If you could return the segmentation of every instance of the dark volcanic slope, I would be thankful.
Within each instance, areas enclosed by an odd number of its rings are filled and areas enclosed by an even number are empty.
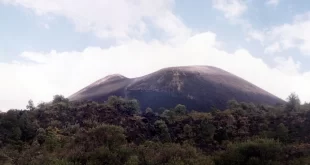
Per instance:
[[[111,75],[97,81],[68,98],[73,101],[78,100],[90,100],[102,102],[112,95],[121,96],[127,98],[135,98],[139,100],[142,108],[150,107],[154,109],[162,107],[168,108],[173,107],[177,104],[185,104],[189,109],[193,109],[203,111],[208,111],[213,106],[224,109],[228,100],[235,99],[241,101],[265,104],[270,104],[283,103],[284,101],[256,86],[232,74],[218,68],[207,66],[187,66],[185,67],[174,67],[163,69],[142,77],[131,79],[125,77],[121,75]]]

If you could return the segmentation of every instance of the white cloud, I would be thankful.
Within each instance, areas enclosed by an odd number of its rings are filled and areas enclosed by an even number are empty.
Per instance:
[[[277,6],[279,4],[280,0],[267,0],[266,3],[266,5]]]
[[[225,17],[231,19],[236,18],[242,15],[247,9],[247,5],[246,5],[244,0],[212,0],[213,4],[213,8],[214,8],[224,13]]]
[[[212,7],[222,12],[227,20],[229,20],[232,24],[241,26],[243,31],[249,31],[252,29],[252,25],[246,20],[241,16],[247,11],[248,7],[245,0],[212,0]]]
[[[49,24],[45,23],[44,25],[43,23],[43,27],[46,29],[50,29],[50,28]]]
[[[34,10],[37,14],[50,17],[54,15],[63,16],[72,21],[79,31],[93,32],[99,37],[113,37],[120,41],[118,46],[112,46],[106,49],[95,47],[89,47],[80,52],[58,52],[54,50],[48,53],[40,52],[24,52],[20,55],[23,60],[10,63],[0,63],[0,75],[2,76],[0,88],[0,109],[5,110],[12,108],[23,108],[29,99],[33,99],[37,103],[41,101],[48,101],[56,94],[62,94],[68,96],[96,80],[110,74],[119,73],[129,77],[140,76],[155,71],[164,67],[186,65],[211,65],[224,69],[245,79],[284,99],[292,92],[297,92],[304,101],[310,101],[310,93],[304,91],[310,83],[310,72],[302,73],[299,70],[301,66],[291,58],[275,58],[276,66],[271,68],[260,59],[253,57],[246,49],[239,49],[230,54],[220,48],[220,42],[216,40],[216,35],[211,32],[201,33],[194,35],[172,11],[173,0],[158,0],[154,1],[138,0],[90,0],[0,0],[6,3],[22,6]],[[275,52],[294,47],[297,47],[296,40],[306,43],[299,49],[306,51],[308,39],[294,30],[301,30],[300,27],[309,27],[304,25],[298,25],[308,20],[301,16],[296,18],[295,22],[298,26],[290,24],[276,27],[267,32],[251,31],[250,36],[263,43],[267,42],[271,45],[270,50],[265,51]],[[248,8],[243,0],[213,0],[213,7],[223,12],[226,18],[233,20],[247,29],[252,30],[251,25],[239,18]],[[157,28],[169,38],[162,41],[154,40],[148,43],[139,38],[148,32],[151,26]],[[271,44],[279,43],[275,46]]]
[[[261,31],[251,30],[253,31],[249,31],[248,34],[250,38],[260,41],[262,44],[264,42],[265,38],[264,33],[260,32]]]
[[[300,64],[291,58],[286,59],[282,58],[277,58],[277,67],[271,68],[260,59],[254,57],[247,51],[243,49],[238,49],[234,53],[230,54],[218,48],[218,42],[214,33],[208,32],[195,35],[187,39],[186,42],[176,45],[172,45],[158,41],[147,42],[136,40],[131,40],[120,45],[104,49],[96,47],[90,47],[81,52],[61,52],[51,51],[50,53],[28,52],[21,53],[22,57],[33,62],[0,63],[0,75],[2,76],[0,90],[0,109],[5,110],[9,108],[20,108],[24,107],[29,99],[33,99],[37,103],[40,101],[49,101],[54,94],[62,94],[68,96],[96,80],[101,78],[109,74],[119,73],[129,77],[134,77],[143,75],[157,70],[164,67],[186,65],[212,65],[226,70],[243,78],[284,99],[292,92],[297,92],[302,100],[310,101],[310,93],[306,91],[310,83],[310,72],[304,73],[299,72]]]
[[[286,59],[282,57],[277,57],[276,56],[275,61],[277,65],[276,68],[287,74],[292,76],[297,75],[299,74],[299,70],[301,66],[301,63],[300,62],[296,62],[291,58],[293,57],[290,57]]]
[[[268,52],[279,52],[290,49],[294,48],[298,49],[301,53],[306,55],[310,55],[310,30],[309,32],[310,26],[310,12],[308,13],[302,14],[295,17],[292,23],[288,23],[281,25],[274,26],[270,28],[267,30],[259,32],[263,36],[264,40],[264,45],[266,45],[266,47],[265,51]],[[249,37],[261,41],[261,38],[249,35]]]
[[[275,42],[275,43],[267,47],[266,48],[264,52],[268,54],[273,54],[277,52],[280,52],[280,44],[277,42]]]
[[[141,36],[148,32],[148,27],[150,24],[155,25],[155,27],[171,35],[171,33],[176,36],[188,35],[190,32],[178,17],[175,16],[172,12],[172,7],[174,3],[174,0],[158,0],[154,1],[146,0],[90,0],[92,1],[86,0],[0,0],[1,1],[8,4],[18,5],[33,10],[37,14],[41,16],[46,16],[50,17],[52,15],[63,16],[72,21],[76,27],[76,30],[83,32],[93,32],[99,37],[103,38],[108,37],[124,38],[137,37]]]

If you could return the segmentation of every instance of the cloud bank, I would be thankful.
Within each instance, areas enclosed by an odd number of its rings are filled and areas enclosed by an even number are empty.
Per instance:
[[[261,59],[255,57],[245,49],[236,49],[233,53],[229,53],[220,47],[222,41],[217,40],[215,33],[207,31],[194,34],[173,11],[174,0],[166,0],[149,1],[141,0],[93,0],[91,4],[86,0],[0,0],[2,3],[19,6],[30,9],[40,16],[63,16],[73,23],[79,32],[90,32],[101,38],[111,38],[116,39],[118,44],[107,48],[93,47],[87,47],[83,51],[59,52],[51,48],[51,52],[24,52],[20,54],[22,60],[9,63],[0,63],[1,82],[0,87],[0,110],[7,110],[11,108],[24,108],[28,100],[33,99],[37,104],[41,101],[50,101],[55,94],[61,94],[68,96],[95,81],[107,75],[119,73],[129,77],[141,76],[165,67],[191,65],[209,65],[221,68],[234,74],[284,99],[292,92],[298,93],[302,101],[310,101],[310,93],[305,91],[310,83],[310,72],[300,72],[301,64],[291,57],[285,58],[275,57],[275,67],[270,67]],[[308,39],[294,29],[308,26],[308,15],[296,17],[295,23],[276,27],[270,30],[271,35],[265,32],[252,29],[250,37],[265,44],[267,40],[271,47],[265,49],[266,53],[279,52],[292,46],[307,52]],[[222,12],[227,19],[238,20],[247,9],[245,1],[235,0],[213,0],[213,7]],[[151,39],[147,42],[143,36],[148,33],[154,28],[166,37],[162,39]],[[302,41],[302,45],[295,44],[295,40]],[[295,33],[287,33],[293,31]]]
[[[280,0],[267,0],[266,3],[266,5],[275,6],[277,6],[280,2]]]
[[[310,33],[308,29],[310,28],[310,12],[306,12],[306,13],[301,14],[294,17],[292,22],[280,25],[277,25],[269,28],[265,30],[257,31],[255,33],[249,33],[249,36],[253,39],[257,40],[264,43],[265,47],[265,52],[272,54],[279,52],[282,52],[286,50],[295,49],[299,50],[301,54],[309,56],[310,54]]]
[[[62,94],[68,96],[96,80],[110,74],[119,73],[129,77],[138,77],[165,67],[173,66],[194,65],[212,65],[224,69],[243,78],[284,99],[292,92],[297,92],[303,101],[310,100],[310,93],[304,90],[310,83],[310,72],[302,73],[298,71],[300,64],[296,62],[291,58],[286,59],[282,58],[277,59],[277,67],[271,68],[260,59],[253,57],[246,49],[238,49],[234,53],[230,54],[218,47],[218,42],[214,33],[210,32],[206,32],[197,34],[187,39],[184,43],[176,45],[172,45],[155,40],[151,42],[147,42],[139,40],[131,40],[118,46],[114,46],[104,49],[97,47],[90,47],[81,52],[60,52],[52,51],[48,53],[28,52],[21,53],[21,56],[30,62],[0,63],[0,75],[4,76],[1,83],[0,90],[0,108],[3,110],[10,108],[23,108],[29,99],[33,99],[35,102],[44,101],[48,101],[56,94]]]
[[[240,16],[247,10],[247,6],[245,2],[246,1],[240,0],[212,0],[213,5],[213,9],[214,8],[222,12],[223,12],[225,17],[230,19],[235,18]]]
[[[4,3],[23,7],[34,11],[38,16],[62,16],[66,18],[75,25],[77,31],[82,32],[91,32],[101,38],[115,38],[119,39],[140,38],[147,33],[150,27],[159,29],[167,35],[182,36],[190,33],[180,19],[173,14],[172,9],[174,5],[174,0],[158,0],[154,1],[146,0],[91,0],[91,2],[88,0],[0,0]]]

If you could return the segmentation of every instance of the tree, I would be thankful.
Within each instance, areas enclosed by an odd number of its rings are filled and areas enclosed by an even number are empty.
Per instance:
[[[276,136],[279,140],[284,141],[286,141],[288,138],[288,133],[289,131],[286,126],[282,123],[281,123],[277,126],[276,131]]]
[[[69,99],[66,98],[62,95],[55,95],[53,98],[52,104],[53,103],[54,104],[62,102],[67,102],[65,103],[69,102]]]
[[[51,152],[53,152],[56,148],[60,147],[60,141],[55,130],[48,128],[48,131],[47,129],[46,134],[44,144],[47,150]]]
[[[272,139],[257,139],[252,141],[249,140],[245,142],[237,143],[232,144],[228,146],[228,149],[215,160],[215,164],[224,165],[255,165],[266,164],[270,165],[275,164],[283,164],[278,162],[279,159],[284,157],[282,150],[282,148],[281,143],[278,142]]]
[[[148,107],[147,109],[146,107],[145,113],[153,113],[153,110],[152,109]]]
[[[138,156],[133,155],[135,156],[130,156],[128,160],[126,161],[125,165],[139,165],[139,160]]]
[[[13,164],[12,161],[12,159],[4,153],[0,151],[0,164],[6,165],[10,165]]]
[[[152,118],[152,117],[156,116],[156,115],[151,108],[147,107],[149,108],[146,108],[145,113],[144,113],[146,117]]]
[[[140,156],[140,164],[151,165],[157,165],[161,164],[166,165],[214,165],[213,161],[208,157],[203,154],[198,150],[192,146],[188,145],[187,144],[183,145],[172,143],[165,143],[163,144],[148,141],[138,147],[138,151]]]
[[[169,133],[169,129],[165,122],[166,121],[161,120],[157,120],[154,124],[156,129],[157,129],[158,135],[159,133],[159,138],[162,140],[160,141],[167,142],[171,141],[171,138]]]
[[[174,111],[166,109],[162,114],[161,116],[166,118],[170,120],[174,120],[175,116],[176,115]]]
[[[23,111],[23,113],[20,113],[19,121],[17,122],[19,122],[19,126],[22,132],[21,140],[26,141],[30,140],[36,136],[36,132],[37,128],[35,124],[33,122],[30,116],[29,117],[30,112],[28,111]]]
[[[186,138],[192,138],[194,135],[192,127],[188,124],[187,124],[183,127],[183,131],[185,135],[186,136],[188,137]]]
[[[156,112],[159,114],[161,114],[167,109],[163,107],[159,107],[161,108],[158,108]]]
[[[208,141],[213,140],[215,134],[216,128],[213,124],[209,123],[205,120],[204,120],[200,123],[201,131],[200,129],[201,136],[201,140]]]
[[[96,126],[98,127],[92,129],[87,133],[87,137],[90,138],[86,141],[93,143],[91,145],[94,147],[102,146],[102,145],[106,146],[109,150],[113,150],[126,143],[126,140],[125,131],[122,127],[113,125],[101,124],[103,125]]]
[[[1,141],[6,142],[10,141],[11,142],[20,140],[21,136],[22,136],[22,132],[20,128],[19,117],[20,119],[20,111],[14,110],[10,110],[1,116],[0,117],[0,144],[1,146]]]
[[[186,106],[179,104],[174,108],[174,110],[175,114],[180,115],[185,115],[187,111]]]
[[[231,99],[233,100],[229,100],[227,103],[228,108],[231,109],[236,109],[241,106],[240,105],[235,99]]]
[[[124,110],[127,114],[131,115],[140,113],[140,106],[137,100],[135,99],[131,100],[127,100],[125,101]]]
[[[110,98],[109,96],[107,103],[114,108],[119,111],[125,114],[131,115],[140,113],[140,106],[137,100],[135,99],[130,100],[124,99],[120,97],[115,96],[111,96]]]
[[[34,110],[35,108],[34,104],[32,100],[30,100],[29,99],[28,104],[26,107],[27,110]]]
[[[45,142],[46,138],[46,133],[45,129],[41,128],[40,127],[37,131],[37,140],[40,145],[41,145]]]
[[[290,112],[295,112],[299,110],[300,108],[300,100],[298,96],[299,95],[294,94],[296,93],[291,93],[288,97],[287,99],[286,110]]]

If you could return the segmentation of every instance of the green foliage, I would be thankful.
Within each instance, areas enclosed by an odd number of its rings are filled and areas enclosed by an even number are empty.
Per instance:
[[[12,163],[12,161],[10,157],[9,157],[4,153],[0,151],[0,164],[5,165],[11,165]]]
[[[180,115],[185,115],[187,112],[186,106],[179,104],[174,108],[174,110],[175,114]]]
[[[282,123],[281,123],[277,126],[276,131],[276,138],[277,138],[282,141],[284,142],[288,140],[288,133],[289,131],[286,126]]]
[[[227,103],[229,109],[236,109],[240,107],[240,105],[236,100],[232,99],[233,100],[229,100]]]
[[[88,143],[88,147],[96,148],[98,146],[105,146],[107,149],[112,150],[115,148],[117,148],[126,143],[126,141],[125,130],[121,127],[113,125],[109,125],[103,124],[91,129],[91,130],[86,133],[86,139],[82,139],[82,140],[86,140]]]
[[[162,117],[164,117],[168,119],[173,120],[174,119],[176,115],[174,111],[166,109],[162,114]]]
[[[203,120],[200,125],[201,131],[200,129],[201,136],[201,140],[205,140],[208,141],[213,140],[216,129],[214,125],[210,123],[209,123],[205,120]]]
[[[148,107],[145,111],[145,113],[153,113],[153,110],[152,109]]]
[[[140,113],[140,108],[139,104],[137,100],[127,100],[116,96],[112,96],[108,99],[107,103],[113,107],[114,108],[120,111],[125,114],[131,115]]]
[[[134,156],[130,156],[126,163],[124,164],[127,165],[139,165],[139,157],[135,155]]]
[[[187,124],[183,127],[183,131],[186,137],[191,138],[195,135],[194,134],[192,126],[191,126],[188,124]]]
[[[56,134],[55,130],[49,129],[46,133],[44,143],[44,145],[49,152],[52,152],[59,147],[60,147],[60,140],[58,136],[57,138],[57,132]]]
[[[116,152],[111,151],[110,149],[104,146],[97,149],[93,152],[91,153],[89,158],[88,159],[88,163],[86,164],[97,165],[105,164],[116,165],[121,165],[123,164],[121,158],[120,160],[120,155]]]
[[[50,165],[78,165],[75,163],[71,162],[67,160],[59,159],[52,159],[50,160],[45,164]]]
[[[112,96],[104,103],[99,103],[86,101],[72,102],[60,95],[56,95],[51,103],[41,103],[35,108],[30,100],[26,110],[11,110],[5,113],[0,113],[0,164],[39,165],[43,164],[52,165],[95,165],[99,164],[128,165],[157,165],[161,164],[172,165],[227,165],[242,165],[276,165],[285,164],[289,165],[310,164],[310,144],[310,108],[309,104],[301,105],[297,95],[293,94],[289,98],[287,104],[274,106],[258,105],[251,103],[242,103],[232,100],[227,103],[227,109],[223,111],[213,108],[208,112],[188,111],[184,105],[177,105],[172,109],[160,108],[160,111],[147,108],[144,113],[140,113],[138,101]]]
[[[55,95],[52,102],[54,104],[64,102],[66,103],[70,101],[62,95]]]
[[[194,111],[188,114],[194,121],[211,120],[213,118],[211,113],[207,113]]]
[[[0,148],[1,146],[1,142],[9,143],[18,143],[21,141],[28,141],[35,137],[35,131],[36,127],[32,120],[31,116],[28,115],[29,112],[25,111],[10,110],[6,113],[4,113],[0,115],[0,133],[1,131],[0,138]]]
[[[166,125],[165,121],[161,120],[157,120],[154,124],[155,127],[157,131],[157,133],[159,137],[162,142],[170,142],[171,140],[171,139],[168,126]]]
[[[28,104],[26,107],[27,110],[34,110],[35,108],[34,104],[32,100],[30,100],[29,99]]]
[[[39,128],[37,131],[37,140],[40,145],[41,145],[45,142],[46,138],[46,132],[43,128]]]
[[[310,160],[310,156],[302,156],[302,157],[292,160],[288,160],[290,161],[286,164],[291,165],[305,165],[309,164]]]
[[[246,165],[265,164],[270,165],[279,163],[279,161],[283,158],[281,154],[282,152],[282,145],[278,142],[274,140],[270,139],[255,139],[257,140],[243,142],[241,143],[237,143],[230,145],[227,151],[226,151],[216,159],[216,164],[219,165]]]
[[[213,165],[213,161],[209,157],[205,156],[194,148],[194,147],[187,145],[183,146],[178,144],[168,143],[163,144],[161,143],[147,142],[144,144],[139,146],[138,151],[139,149],[139,154],[142,159],[139,160],[142,160],[141,164],[155,165],[160,164],[172,165],[176,164],[195,165]]]
[[[296,111],[300,110],[300,100],[298,96],[299,95],[297,95],[294,93],[293,93],[289,95],[287,99],[286,110],[290,112],[292,111],[296,112]]]

